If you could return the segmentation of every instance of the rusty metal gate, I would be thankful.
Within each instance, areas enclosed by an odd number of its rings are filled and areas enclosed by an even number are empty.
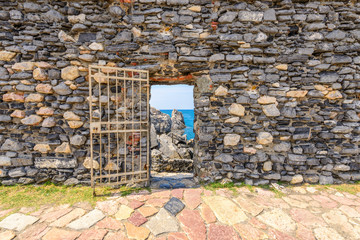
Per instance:
[[[150,155],[149,140],[149,125],[150,121],[149,98],[149,75],[148,71],[91,65],[89,68],[89,91],[90,133],[91,183],[95,193],[95,186],[112,185],[114,186],[123,184],[145,182],[149,182],[149,159]]]

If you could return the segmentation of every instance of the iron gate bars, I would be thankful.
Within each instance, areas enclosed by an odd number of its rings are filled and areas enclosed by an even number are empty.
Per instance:
[[[99,186],[110,185],[114,186],[123,184],[145,182],[149,181],[149,167],[150,149],[149,144],[150,133],[149,86],[149,75],[148,71],[110,67],[91,65],[89,68],[89,96],[90,132],[91,184],[95,192],[95,186]]]

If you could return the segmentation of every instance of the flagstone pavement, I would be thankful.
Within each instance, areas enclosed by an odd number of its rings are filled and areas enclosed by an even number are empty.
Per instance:
[[[319,190],[310,186],[300,186],[302,187],[286,188],[286,194],[279,195],[272,191],[259,188],[255,188],[251,191],[245,187],[233,190],[223,189],[212,191],[202,188],[166,190],[155,190],[150,193],[146,191],[132,194],[125,197],[110,197],[105,201],[97,202],[95,209],[86,203],[78,203],[72,206],[67,205],[55,206],[43,206],[39,209],[23,208],[18,212],[7,216],[11,210],[0,209],[0,218],[6,217],[0,223],[0,240],[16,239],[36,240],[40,239],[47,240],[88,240],[103,239],[108,240],[137,239],[180,240],[187,239],[200,240],[204,239],[215,240],[227,240],[244,239],[248,240],[269,239],[278,239],[289,240],[294,239],[309,240],[313,239],[324,240],[328,239],[341,240],[360,239],[360,193],[354,195],[344,192],[340,193],[333,189]]]

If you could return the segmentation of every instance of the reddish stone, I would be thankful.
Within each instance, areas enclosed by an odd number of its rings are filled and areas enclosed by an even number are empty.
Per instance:
[[[185,233],[175,232],[177,233],[172,232],[174,233],[169,233],[167,237],[168,240],[188,240],[188,239]]]
[[[143,224],[148,221],[147,218],[146,218],[143,216],[138,212],[134,212],[128,220],[130,222],[136,226],[138,227],[142,225]]]
[[[213,192],[209,190],[205,190],[204,188],[203,195],[206,196],[212,196],[213,194]]]
[[[261,222],[256,218],[255,217],[251,219],[250,219],[249,223],[255,227],[261,229],[265,230],[267,229],[267,225],[266,225]]]
[[[128,205],[129,207],[135,210],[136,209],[144,205],[144,203],[140,201],[136,200],[132,200]]]
[[[109,215],[114,215],[118,210],[118,203],[115,201],[105,201],[101,202],[97,202],[96,207],[103,212],[107,213]]]
[[[169,199],[149,199],[147,202],[147,204],[151,205],[155,207],[163,207],[164,205],[168,200]]]
[[[300,240],[315,240],[315,238],[311,230],[307,228],[300,224],[299,223],[296,231],[296,238]]]
[[[322,195],[312,195],[313,199],[319,202],[323,208],[334,208],[338,206],[338,204],[334,201],[327,197]]]
[[[21,240],[37,240],[42,238],[50,229],[47,225],[46,223],[38,223],[40,224],[36,224],[28,228],[22,233],[17,237]]]
[[[40,221],[41,222],[45,221],[48,222],[52,222],[56,220],[64,215],[68,213],[73,209],[68,207],[67,208],[56,210],[42,215]]]
[[[54,228],[52,229],[46,233],[46,235],[41,239],[44,240],[73,240],[77,238],[80,234],[80,232],[74,231],[69,231],[56,228]]]
[[[91,229],[84,231],[77,240],[102,240],[106,234],[107,232],[107,230],[101,229]]]
[[[190,74],[186,75],[182,75],[174,77],[151,77],[150,80],[156,82],[180,82],[191,81],[193,78],[194,77]]]
[[[12,212],[14,209],[8,209],[6,210],[1,210],[0,213],[0,218],[1,218]]]
[[[110,232],[105,236],[104,240],[128,240],[128,239],[125,234],[126,233],[120,232],[115,232],[117,233],[111,232]]]
[[[206,239],[206,229],[205,224],[203,220],[200,215],[199,211],[195,210],[184,209],[178,216],[179,221],[182,223],[184,231],[186,232],[190,240],[191,239],[197,240]]]
[[[170,193],[172,192],[168,190],[166,191],[161,191],[153,193],[152,196],[154,198],[165,198],[169,199],[170,197]]]
[[[305,209],[293,208],[290,210],[290,214],[294,220],[298,223],[301,223],[309,227],[318,227],[323,226],[325,225],[323,220],[320,218],[314,215],[309,211]]]
[[[177,197],[175,198],[182,199],[183,197],[183,195],[184,189],[175,189],[171,191],[172,198],[173,197]]]
[[[24,102],[25,100],[24,93],[20,92],[16,93],[12,92],[8,93],[3,95],[3,101],[8,102],[13,101],[20,102]]]
[[[184,192],[184,198],[185,204],[188,208],[193,209],[197,208],[200,204],[202,200],[201,201],[201,197],[202,189],[186,189]]]
[[[349,205],[360,206],[360,203],[356,201],[343,196],[340,196],[332,195],[329,197],[336,201],[340,203],[341,204],[345,205]]]
[[[96,227],[101,228],[113,230],[115,230],[117,231],[121,229],[123,230],[124,228],[123,224],[119,221],[110,217],[107,217],[105,218],[96,224]]]
[[[200,208],[201,214],[201,215],[205,221],[207,223],[211,223],[216,222],[216,217],[213,212],[209,206],[203,203]]]
[[[219,225],[215,224],[211,224],[209,227],[208,236],[208,240],[241,240],[241,239],[236,232],[231,226]]]
[[[295,240],[297,239],[284,233],[274,229],[270,229],[268,233],[268,235],[271,239],[278,240]]]
[[[255,228],[249,224],[238,224],[234,225],[235,230],[237,231],[243,240],[254,240],[263,239],[267,239],[267,235],[259,229]]]

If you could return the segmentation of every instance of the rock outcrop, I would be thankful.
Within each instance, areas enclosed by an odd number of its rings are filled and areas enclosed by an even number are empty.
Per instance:
[[[163,113],[155,108],[151,108],[151,146],[152,150],[151,155],[152,159],[151,168],[153,171],[164,172],[192,172],[193,168],[193,140],[187,140],[187,136],[184,134],[185,122],[182,113],[174,109],[171,117],[167,114]]]

